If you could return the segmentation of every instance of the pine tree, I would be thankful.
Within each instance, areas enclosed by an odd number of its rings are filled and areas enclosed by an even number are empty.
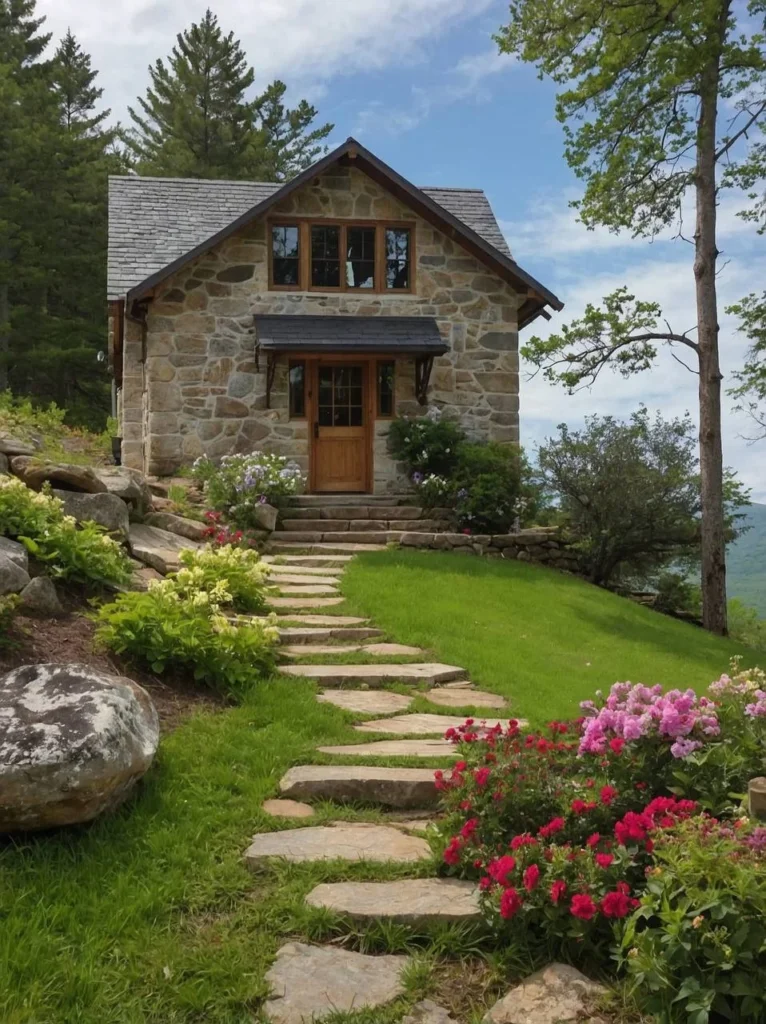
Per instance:
[[[95,114],[96,105],[103,95],[103,89],[93,86],[98,73],[91,69],[91,57],[84,53],[70,29],[67,31],[56,52],[53,63],[53,74],[54,90],[61,108],[63,124],[70,131],[86,132],[91,133],[98,129],[110,114],[109,108]]]
[[[168,61],[159,60],[149,68],[151,84],[144,98],[138,97],[139,111],[128,108],[135,126],[123,136],[139,173],[163,176],[276,180],[290,177],[315,159],[333,126],[328,124],[309,131],[318,112],[304,100],[292,111],[282,103],[287,86],[277,80],[251,102],[245,96],[256,78],[234,33],[224,35],[215,16],[208,9],[202,21],[179,34]]]

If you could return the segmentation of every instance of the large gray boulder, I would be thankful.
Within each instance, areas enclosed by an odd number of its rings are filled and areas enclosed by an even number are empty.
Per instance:
[[[46,576],[38,576],[31,580],[20,593],[21,603],[24,609],[46,617],[57,617],[64,614],[64,609],[60,601],[53,582]]]
[[[106,491],[117,496],[127,503],[131,514],[131,518],[140,518],[147,514],[152,508],[152,493],[142,474],[136,470],[121,466],[109,466],[107,467],[97,467],[94,472]]]
[[[0,595],[15,594],[23,590],[26,585],[30,582],[30,577],[27,571],[7,554],[0,550]]]
[[[11,471],[33,490],[40,490],[47,481],[54,487],[62,490],[89,493],[104,493],[107,489],[97,476],[93,469],[87,466],[61,463],[53,463],[27,456],[18,456],[11,459]]]
[[[156,511],[147,516],[145,522],[150,525],[175,534],[181,537],[195,541],[202,541],[209,527],[207,523],[187,518],[165,511]]]
[[[34,444],[11,437],[3,434],[0,438],[0,453],[6,456],[29,456],[34,455],[36,448]]]
[[[65,514],[72,516],[79,522],[92,521],[106,528],[111,533],[115,533],[127,538],[129,527],[128,507],[125,502],[115,494],[108,493],[88,494],[54,489],[53,494],[63,501]]]
[[[41,829],[86,822],[119,805],[151,765],[159,740],[158,714],[147,692],[128,678],[108,675],[79,664],[44,664],[23,666],[0,677],[0,833]]]
[[[21,543],[5,537],[0,537],[0,553],[4,554],[13,562],[26,571],[28,571],[28,555],[26,547]]]

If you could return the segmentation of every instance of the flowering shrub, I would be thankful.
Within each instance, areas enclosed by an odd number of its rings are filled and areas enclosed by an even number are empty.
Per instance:
[[[639,909],[630,917],[622,939],[622,963],[635,985],[640,1006],[661,1021],[683,1020],[693,1024],[705,1024],[709,1021],[763,1021],[766,1017],[766,829],[740,821],[724,824],[707,817],[696,817],[654,837],[653,861]]]
[[[184,568],[169,577],[173,587],[180,596],[186,596],[197,591],[212,592],[216,584],[223,584],[230,598],[230,603],[237,612],[260,612],[266,607],[268,590],[268,569],[256,551],[226,545],[218,548],[207,546],[201,549],[185,549],[180,554],[180,560]]]
[[[242,695],[251,685],[274,670],[278,630],[273,619],[253,620],[246,625],[234,624],[224,615],[222,607],[232,603],[232,596],[222,579],[206,590],[178,583],[181,572],[176,577],[154,582],[146,593],[131,592],[119,595],[113,603],[104,606],[94,615],[97,623],[96,640],[105,647],[146,664],[156,673],[163,673],[169,668],[181,668],[193,671],[194,679],[205,682],[225,694]]]
[[[240,528],[256,528],[260,525],[258,506],[267,503],[278,506],[285,503],[287,498],[303,490],[305,479],[297,463],[280,456],[262,452],[255,452],[248,455],[224,456],[217,467],[207,456],[199,457],[193,465],[193,478],[203,486],[208,500],[213,509],[224,513],[226,518]]]
[[[105,533],[103,528],[92,522],[77,524],[74,518],[64,514],[62,502],[47,491],[34,492],[15,477],[0,477],[0,534],[18,537],[32,554],[41,561],[49,563],[52,576],[86,583],[91,582],[124,584],[132,577],[130,560],[120,545]]]
[[[223,513],[207,509],[202,516],[207,526],[203,533],[204,540],[213,547],[218,547],[230,545],[237,547],[256,548],[258,543],[258,538],[252,531],[233,528],[223,522]]]
[[[450,507],[455,501],[454,486],[444,477],[434,474],[425,475],[416,470],[412,475],[411,479],[416,491],[417,499],[421,506],[427,509],[439,507]]]
[[[390,426],[388,437],[389,450],[396,460],[405,463],[410,473],[419,473],[422,477],[435,476],[450,477],[457,466],[459,445],[465,440],[465,434],[457,422],[441,414],[438,408],[432,407],[425,416],[414,419],[403,417],[393,420]]]

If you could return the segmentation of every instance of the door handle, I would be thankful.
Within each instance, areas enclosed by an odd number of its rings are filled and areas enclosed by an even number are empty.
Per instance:
[[[313,428],[314,438],[317,439],[319,438],[319,423],[320,422],[316,421]]]

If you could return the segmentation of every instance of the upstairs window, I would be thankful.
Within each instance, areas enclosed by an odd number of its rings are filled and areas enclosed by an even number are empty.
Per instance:
[[[271,288],[307,291],[336,291],[347,292],[364,291],[382,293],[389,291],[412,292],[414,283],[414,226],[371,221],[334,223],[306,218],[296,218],[294,222],[287,221],[272,224],[269,281]]]
[[[386,254],[386,289],[407,290],[410,286],[410,230],[406,228],[387,228],[385,240]]]
[[[300,230],[298,225],[273,225],[272,230],[272,284],[279,287],[298,287],[300,283]]]
[[[340,287],[340,227],[314,225],[311,229],[311,287],[321,289],[334,289]]]

